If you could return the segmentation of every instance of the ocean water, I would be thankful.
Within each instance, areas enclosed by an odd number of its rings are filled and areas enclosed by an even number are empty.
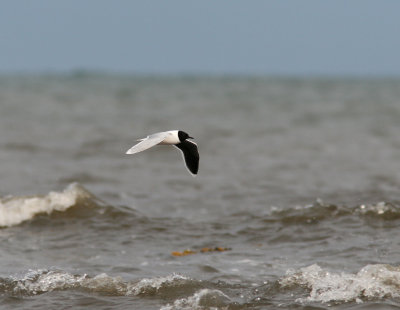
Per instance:
[[[226,77],[140,77],[86,74],[33,76],[0,76],[0,276],[0,309],[349,309],[394,309],[400,307],[400,151],[400,79],[326,79]],[[172,147],[160,146],[136,155],[124,154],[139,139],[150,133],[181,128],[194,136],[200,150],[200,168],[198,177],[192,177],[185,168],[178,150]]]

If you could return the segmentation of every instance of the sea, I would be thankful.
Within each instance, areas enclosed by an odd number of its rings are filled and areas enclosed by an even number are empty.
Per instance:
[[[72,72],[63,74],[2,74],[0,81],[0,309],[158,309],[162,310],[321,309],[400,309],[400,78],[214,76],[179,75],[175,76],[142,76],[85,72]],[[133,156],[124,154],[139,139],[156,132],[181,129],[193,136],[200,153],[200,171],[195,178],[188,172],[178,149],[170,146],[158,146]]]

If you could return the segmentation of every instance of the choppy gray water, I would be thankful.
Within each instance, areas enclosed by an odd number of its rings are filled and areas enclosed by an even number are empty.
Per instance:
[[[1,308],[36,309],[246,309],[386,309],[400,306],[400,174],[400,80],[217,78],[140,78],[117,76],[74,74],[63,76],[4,76],[0,78],[0,233],[1,251],[0,278]],[[199,146],[201,159],[199,175],[195,179],[188,173],[176,148],[161,146],[133,156],[124,153],[138,139],[150,133],[180,128],[192,134]],[[227,251],[215,251],[216,246]]]

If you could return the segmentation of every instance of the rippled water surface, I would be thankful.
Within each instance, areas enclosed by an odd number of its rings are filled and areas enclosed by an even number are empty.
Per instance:
[[[0,240],[2,248],[0,262],[0,308],[31,309],[316,309],[392,309],[400,307],[400,243],[397,238],[400,228],[400,80],[229,78],[183,77],[159,78],[76,74],[61,76],[0,76]],[[136,140],[154,132],[181,128],[194,136],[200,151],[200,173],[194,179],[185,168],[178,150],[172,147],[160,146],[139,154],[124,155]]]

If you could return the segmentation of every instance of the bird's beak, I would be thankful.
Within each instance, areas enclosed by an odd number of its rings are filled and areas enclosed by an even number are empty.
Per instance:
[[[189,136],[188,139],[194,139],[194,138]]]

